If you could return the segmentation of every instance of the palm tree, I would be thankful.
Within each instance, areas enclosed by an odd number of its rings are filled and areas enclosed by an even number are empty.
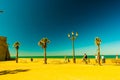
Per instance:
[[[97,51],[98,51],[97,60],[98,58],[98,63],[100,66],[100,47],[101,39],[98,37],[96,37],[95,40],[95,42],[98,48]]]
[[[14,45],[15,48],[17,52],[16,55],[16,63],[18,63],[18,51],[20,44],[19,42],[15,42]]]
[[[47,38],[42,38],[38,43],[38,45],[42,47],[44,50],[44,63],[47,64],[46,52],[47,44],[48,43],[50,43],[50,40]]]

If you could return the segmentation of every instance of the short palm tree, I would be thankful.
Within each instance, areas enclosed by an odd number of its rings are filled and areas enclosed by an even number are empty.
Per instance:
[[[97,48],[98,53],[97,58],[99,66],[100,64],[100,49],[101,39],[98,37],[96,37],[95,40],[95,44],[97,45],[98,49]]]
[[[14,46],[16,50],[16,63],[18,63],[18,51],[20,44],[19,42],[15,42],[14,45]]]
[[[44,50],[44,63],[47,64],[46,52],[47,44],[48,43],[50,43],[50,40],[47,38],[42,38],[38,43],[38,45],[42,47]]]

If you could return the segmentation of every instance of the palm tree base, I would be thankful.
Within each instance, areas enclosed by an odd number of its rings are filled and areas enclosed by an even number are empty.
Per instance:
[[[74,57],[73,59],[73,63],[76,63],[76,59]]]
[[[97,65],[101,66],[103,65],[99,64]]]
[[[48,63],[43,63],[46,64]]]
[[[16,58],[16,63],[18,63],[18,60]]]

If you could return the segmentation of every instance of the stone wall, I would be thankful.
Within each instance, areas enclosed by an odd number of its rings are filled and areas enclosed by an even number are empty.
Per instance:
[[[2,36],[0,36],[0,61],[3,61],[11,59],[10,58],[10,54],[8,49],[7,38]]]

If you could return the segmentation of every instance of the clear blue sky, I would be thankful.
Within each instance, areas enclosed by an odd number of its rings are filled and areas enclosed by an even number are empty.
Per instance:
[[[73,31],[79,33],[79,35],[75,42],[75,44],[76,54],[79,55],[83,54],[85,52],[89,54],[93,54],[93,56],[96,52],[96,47],[94,43],[94,40],[96,36],[100,37],[102,39],[101,48],[102,54],[116,54],[116,53],[120,54],[120,47],[119,49],[120,43],[120,0],[0,0],[0,9],[5,11],[3,12],[5,13],[0,14],[0,34],[1,36],[5,36],[8,38],[9,48],[11,55],[15,55],[15,50],[13,47],[13,43],[18,40],[21,44],[20,49],[20,55],[41,55],[43,54],[43,50],[37,45],[38,41],[43,37],[48,37],[51,41],[50,45],[49,43],[47,49],[48,56],[49,55],[71,55],[72,48],[72,44],[70,40],[68,39],[67,34]]]

